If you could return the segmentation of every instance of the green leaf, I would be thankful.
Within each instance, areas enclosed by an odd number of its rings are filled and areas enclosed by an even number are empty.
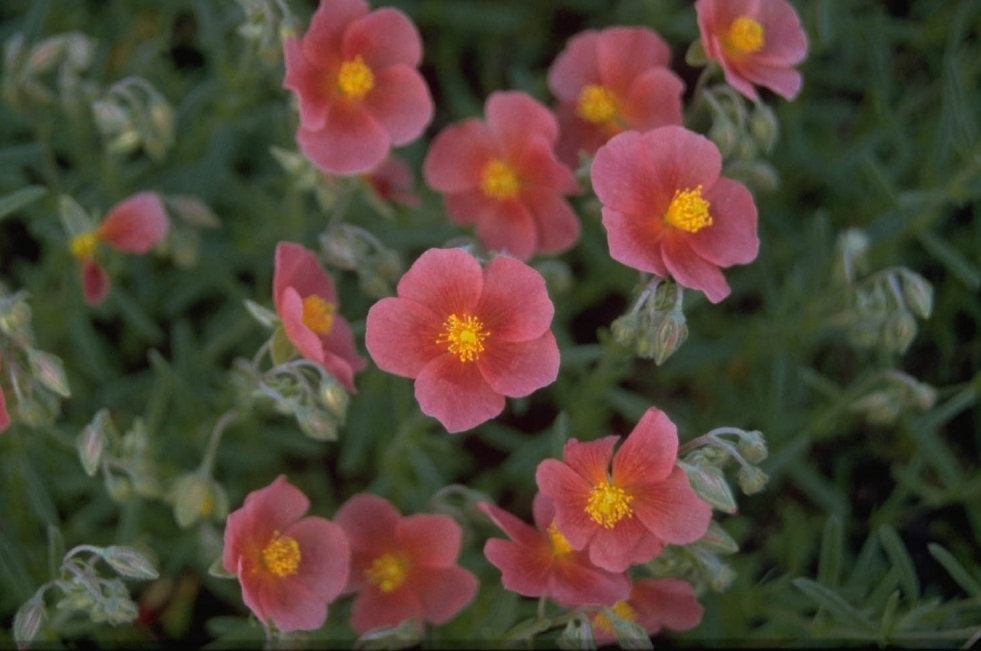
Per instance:
[[[915,604],[919,597],[919,582],[911,559],[898,533],[888,525],[883,525],[878,530],[878,536],[890,561],[899,573],[901,585],[909,604]]]
[[[31,185],[0,198],[0,220],[44,196],[48,191],[45,186]]]
[[[981,288],[981,270],[961,253],[941,237],[928,230],[923,230],[918,233],[918,238],[923,247],[937,260],[947,267],[948,271],[959,279],[970,289],[976,291]]]
[[[278,366],[292,359],[296,352],[295,348],[282,327],[277,327],[272,336],[270,350],[270,354],[274,365]]]
[[[975,598],[981,598],[981,583],[970,574],[967,569],[958,562],[950,552],[940,545],[935,543],[928,543],[927,547],[929,552],[944,568],[954,580],[966,593]]]
[[[826,522],[823,532],[817,571],[817,581],[823,586],[834,589],[838,584],[841,571],[844,545],[841,516],[833,513]]]
[[[825,608],[842,623],[852,627],[867,635],[871,635],[875,630],[874,625],[836,592],[812,580],[804,578],[793,579],[793,584],[815,602]]]
[[[277,314],[273,311],[249,299],[244,299],[244,303],[247,310],[252,317],[262,325],[271,329],[278,327],[280,324],[280,320]]]

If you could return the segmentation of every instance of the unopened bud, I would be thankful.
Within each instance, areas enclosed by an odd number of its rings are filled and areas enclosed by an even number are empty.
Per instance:
[[[903,269],[900,275],[903,296],[910,311],[917,316],[927,320],[932,312],[933,294],[932,284],[920,275],[907,269]]]
[[[765,153],[771,152],[778,138],[779,130],[779,123],[772,109],[765,104],[758,102],[749,117],[749,129],[751,133]]]
[[[95,40],[84,35],[78,32],[71,32],[67,37],[65,47],[65,59],[67,64],[75,70],[79,71],[87,69],[91,64],[94,58],[95,48],[96,44]]]
[[[715,508],[724,512],[732,514],[737,512],[736,502],[729,485],[724,476],[723,472],[719,467],[711,465],[703,465],[691,466],[687,464],[681,464],[687,473],[693,490],[705,501]]]
[[[205,202],[193,196],[185,195],[166,196],[166,203],[180,219],[197,228],[218,228],[221,224],[220,219]]]
[[[330,376],[324,376],[320,383],[318,391],[318,396],[323,405],[327,408],[328,412],[342,425],[346,420],[348,407],[350,400],[350,396],[345,388],[334,378]]]
[[[705,547],[708,550],[714,553],[724,553],[729,554],[737,552],[739,548],[736,542],[715,520],[711,520],[707,532],[698,540],[698,544]]]
[[[123,131],[127,129],[132,129],[132,119],[130,113],[125,109],[114,99],[98,99],[92,103],[92,112],[97,127],[100,132],[107,135],[115,134]]]
[[[849,228],[838,236],[836,244],[842,263],[840,269],[844,280],[850,283],[865,272],[868,267],[868,251],[870,247],[869,237],[861,230],[857,228]]]
[[[684,314],[680,311],[674,310],[669,313],[657,324],[654,336],[654,360],[657,365],[661,365],[669,357],[687,340],[688,331]]]
[[[894,392],[886,390],[878,390],[870,393],[854,401],[848,408],[852,411],[862,413],[871,424],[886,425],[894,423],[899,417],[901,410],[901,406]]]
[[[708,135],[709,139],[716,144],[723,158],[727,158],[734,150],[739,139],[739,130],[736,124],[730,118],[723,116],[718,116],[713,123],[709,130]]]
[[[704,67],[709,62],[703,46],[701,39],[697,38],[688,47],[685,54],[685,60],[688,65],[692,67]]]
[[[882,339],[884,347],[888,350],[897,352],[901,354],[905,352],[917,334],[917,324],[914,316],[907,309],[901,309],[890,316],[886,321]]]
[[[737,450],[747,462],[755,464],[767,459],[768,451],[766,442],[761,432],[753,430],[745,432],[740,436],[737,445]]]
[[[159,574],[147,557],[133,548],[125,546],[110,546],[102,550],[102,556],[117,573],[126,577],[144,580],[150,580],[158,578]]]
[[[32,76],[41,75],[53,69],[62,55],[65,45],[65,37],[62,35],[55,35],[47,38],[38,43],[32,48],[27,60],[25,67],[25,71]]]
[[[11,295],[0,297],[0,331],[9,336],[15,337],[25,329],[30,322],[32,314],[31,309],[26,299],[28,295],[24,290]]]
[[[52,354],[28,347],[27,353],[29,365],[34,378],[46,388],[64,398],[69,398],[71,394],[63,364],[60,358]]]
[[[355,270],[368,252],[367,247],[363,240],[359,237],[356,228],[347,224],[341,223],[329,227],[319,237],[321,252],[328,265],[346,270]]]
[[[121,503],[129,500],[133,493],[131,482],[126,477],[110,474],[106,476],[105,483],[108,494],[113,501]]]
[[[76,446],[81,464],[86,474],[90,477],[94,476],[98,469],[106,443],[106,438],[102,429],[94,421],[83,429],[76,441]]]
[[[913,405],[920,410],[925,411],[933,407],[936,401],[937,391],[930,385],[923,383],[917,382],[912,388]]]
[[[337,423],[334,418],[324,411],[316,408],[312,409],[305,407],[298,407],[294,412],[301,430],[309,437],[316,440],[327,441],[335,441],[338,437],[337,428]]]
[[[768,475],[756,466],[752,465],[741,465],[737,478],[740,488],[744,494],[751,495],[761,491],[765,486],[768,480]]]
[[[611,333],[615,341],[624,346],[630,347],[634,345],[637,339],[640,323],[640,316],[632,312],[615,319],[610,326]]]
[[[21,606],[15,614],[12,630],[14,639],[19,649],[27,649],[38,633],[43,622],[45,614],[45,605],[43,599],[36,595]]]

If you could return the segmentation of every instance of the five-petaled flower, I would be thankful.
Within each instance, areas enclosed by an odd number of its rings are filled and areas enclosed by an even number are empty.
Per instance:
[[[298,244],[281,241],[276,247],[273,286],[273,301],[286,335],[303,357],[319,364],[351,393],[355,392],[353,374],[365,368],[366,362],[355,350],[353,336],[348,323],[338,312],[339,301],[333,282],[314,253]]]
[[[333,520],[345,530],[351,549],[351,570],[344,594],[357,593],[351,611],[351,626],[359,635],[380,626],[395,626],[408,619],[440,625],[450,620],[474,598],[478,588],[478,581],[475,575],[457,564],[462,542],[462,530],[455,520],[446,515],[428,514],[402,515],[396,507],[382,497],[360,492],[351,497],[337,512]]]
[[[808,46],[807,39],[795,9],[784,0],[697,0],[695,6],[702,44],[708,58],[719,63],[729,84],[749,99],[757,102],[758,94],[754,85],[764,86],[788,100],[794,99],[802,87],[802,76],[794,67],[806,58]]]
[[[631,565],[649,561],[659,555],[665,544],[687,544],[699,539],[707,530],[711,517],[711,507],[694,492],[684,470],[676,463],[678,439],[675,425],[657,408],[649,408],[614,456],[613,449],[620,437],[611,435],[589,443],[571,439],[564,446],[563,461],[548,459],[541,461],[536,472],[536,480],[540,491],[552,499],[555,505],[555,525],[574,550],[588,548],[590,560],[596,565],[612,572],[622,572]]]
[[[600,31],[588,30],[573,36],[549,68],[547,79],[549,89],[559,99],[555,110],[560,126],[560,136],[555,148],[558,158],[570,167],[578,168],[580,150],[591,156],[612,136],[627,130],[645,131],[660,126],[682,124],[681,96],[684,89],[684,82],[669,67],[671,54],[668,46],[657,33],[646,27],[614,26]]]
[[[447,127],[434,138],[423,164],[423,173],[427,184],[444,195],[445,208],[451,220],[462,225],[474,224],[478,239],[487,250],[506,252],[522,261],[537,253],[556,254],[569,249],[578,239],[580,228],[578,218],[564,196],[577,193],[580,189],[572,171],[555,157],[554,149],[559,133],[558,123],[549,109],[525,93],[517,91],[496,91],[485,102],[486,121],[472,118]]]
[[[666,578],[668,579],[640,579],[633,584],[629,598],[613,605],[610,609],[619,618],[638,624],[650,635],[655,635],[663,627],[679,632],[692,629],[700,623],[704,608],[697,602],[692,585],[680,579]],[[598,645],[615,642],[616,638],[610,618],[604,613],[600,612],[592,616],[591,621],[595,640]]]
[[[665,126],[642,133],[626,132],[614,137],[598,150],[591,168],[592,186],[602,204],[602,222],[607,231],[610,256],[625,265],[664,277],[670,274],[682,286],[703,291],[711,302],[718,303],[732,291],[719,268],[752,262],[758,253],[759,243],[756,233],[757,211],[751,192],[740,183],[720,176],[723,159],[716,145],[705,137],[677,126]]]
[[[91,306],[100,303],[108,296],[110,285],[109,277],[95,259],[98,245],[101,241],[120,251],[136,254],[144,254],[164,238],[169,230],[169,220],[162,201],[155,192],[145,191],[132,195],[111,208],[96,230],[75,235],[68,245],[73,256],[80,261],[84,298]]]
[[[310,505],[307,497],[281,475],[268,486],[250,493],[241,508],[229,514],[226,525],[222,560],[224,571],[236,574],[241,585],[244,602],[266,627],[271,622],[279,631],[314,630],[323,625],[327,616],[327,605],[339,596],[347,581],[350,561],[350,549],[344,532],[337,524],[317,516],[303,517]]]
[[[380,369],[404,377],[415,378],[414,391],[422,412],[438,419],[450,433],[466,430],[500,414],[505,405],[505,397],[523,397],[556,380],[559,364],[559,349],[550,328],[554,310],[542,276],[523,262],[502,255],[492,258],[483,269],[478,259],[461,249],[428,249],[416,261],[397,284],[397,297],[382,298],[369,309],[366,326],[366,347]]]
[[[629,597],[630,581],[625,573],[614,573],[597,567],[590,561],[586,552],[573,550],[562,534],[558,532],[554,522],[554,505],[551,499],[538,492],[532,503],[535,527],[530,526],[510,513],[490,503],[480,503],[479,507],[511,540],[492,538],[485,541],[484,552],[486,558],[502,572],[502,583],[505,588],[523,596],[532,597],[547,596],[564,607],[570,608],[581,605],[599,605],[610,606]]]
[[[420,136],[432,118],[434,109],[429,89],[417,68],[422,58],[422,43],[417,28],[405,14],[395,8],[383,8],[372,11],[364,0],[321,0],[302,39],[289,38],[284,41],[286,73],[283,86],[296,94],[299,105],[299,126],[296,138],[301,150],[311,161],[328,174],[351,175],[366,172],[382,162],[392,147],[406,144]]]

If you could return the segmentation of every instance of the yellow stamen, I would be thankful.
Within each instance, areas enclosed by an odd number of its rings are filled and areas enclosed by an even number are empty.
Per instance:
[[[598,124],[609,122],[617,117],[617,103],[615,97],[606,89],[600,85],[591,84],[584,87],[581,91],[577,102],[576,113],[579,117],[588,122]]]
[[[354,59],[341,64],[338,74],[337,84],[342,93],[350,99],[360,100],[364,98],[366,94],[372,90],[375,84],[374,74],[365,62],[361,55],[357,55]]]
[[[710,204],[701,194],[702,186],[700,185],[692,190],[676,191],[665,216],[666,221],[673,226],[693,234],[705,227],[712,225],[713,221],[709,212]]]
[[[400,587],[407,579],[410,564],[402,556],[389,553],[385,553],[373,561],[371,565],[364,573],[365,577],[369,584],[376,586],[384,593],[389,593]]]
[[[633,510],[629,505],[633,497],[621,488],[611,485],[607,480],[601,484],[594,486],[590,494],[585,511],[595,522],[608,529],[614,527],[621,519],[633,517]]]
[[[75,258],[80,259],[91,259],[94,255],[97,244],[99,240],[98,235],[94,232],[88,232],[76,236],[71,240],[69,245],[70,251]]]
[[[751,18],[744,16],[735,20],[729,28],[727,42],[730,48],[736,52],[742,54],[759,52],[764,47],[764,34],[762,25],[757,21]]]
[[[310,295],[303,299],[303,305],[302,322],[312,331],[321,336],[328,334],[331,328],[335,306],[318,295]]]
[[[299,544],[295,539],[279,535],[278,531],[274,533],[273,538],[261,552],[262,563],[271,573],[279,577],[286,577],[296,574],[300,564],[301,556]]]
[[[610,610],[618,617],[629,622],[636,623],[636,611],[625,601],[618,601]],[[601,611],[594,617],[592,622],[594,629],[598,629],[604,632],[608,635],[615,635],[612,622],[605,613]]]
[[[520,189],[520,180],[512,168],[500,159],[494,159],[485,164],[481,172],[481,189],[485,196],[500,200],[512,199],[516,197]]]
[[[444,323],[444,331],[436,340],[436,344],[448,344],[447,349],[450,353],[457,354],[461,362],[475,361],[484,350],[483,340],[492,333],[483,331],[483,325],[480,320],[472,316],[465,316],[463,320],[452,313]]]
[[[567,540],[558,530],[553,520],[553,522],[548,527],[546,531],[549,536],[554,554],[557,556],[562,556],[572,551],[572,547]]]

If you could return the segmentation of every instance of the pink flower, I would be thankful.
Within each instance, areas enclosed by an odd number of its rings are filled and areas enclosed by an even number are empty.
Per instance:
[[[472,573],[457,565],[462,539],[462,529],[451,517],[444,515],[420,514],[404,516],[387,500],[373,495],[362,493],[352,496],[338,511],[334,519],[346,532],[352,550],[351,570],[345,593],[357,592],[351,611],[351,626],[360,635],[380,626],[395,626],[404,620],[413,619],[438,625],[446,623],[475,597],[479,582]]]
[[[350,175],[365,172],[382,162],[393,146],[403,145],[419,137],[432,118],[434,109],[428,87],[417,68],[422,58],[422,43],[416,27],[405,14],[395,8],[383,8],[372,11],[364,0],[321,0],[302,39],[288,38],[284,43],[286,74],[283,86],[295,93],[299,101],[299,125],[297,140],[302,152],[327,174]]]
[[[460,249],[430,249],[421,255],[396,285],[397,297],[383,298],[371,307],[367,315],[366,346],[377,365],[386,372],[415,379],[414,390],[422,412],[438,419],[450,433],[466,430],[502,413],[506,397],[523,397],[556,380],[559,363],[558,346],[550,330],[554,309],[541,275],[525,263],[503,256],[494,257],[483,269],[477,259]]]
[[[691,584],[679,579],[642,579],[634,582],[629,598],[624,601],[617,602],[611,609],[618,617],[637,624],[646,630],[649,635],[655,635],[663,626],[675,631],[684,631],[692,629],[700,623],[704,608],[698,603]],[[604,613],[598,613],[592,617],[594,638],[599,646],[616,640],[610,619]]]
[[[485,104],[486,122],[473,118],[448,127],[434,138],[423,164],[423,174],[428,185],[444,195],[445,208],[451,221],[463,225],[475,224],[477,237],[488,250],[503,251],[520,260],[526,260],[536,253],[555,254],[569,249],[578,239],[580,228],[577,216],[563,196],[579,192],[579,187],[571,170],[556,158],[553,150],[559,134],[556,119],[547,108],[525,93],[514,91],[491,93]]]
[[[625,265],[663,277],[669,274],[682,286],[703,291],[711,302],[718,303],[731,292],[719,267],[750,263],[757,255],[759,244],[756,233],[757,211],[751,194],[743,184],[720,176],[722,159],[718,148],[705,137],[677,126],[665,126],[644,133],[630,132],[617,135],[598,150],[591,169],[593,187],[602,205],[602,221],[607,231],[610,256]]]
[[[551,499],[538,492],[533,501],[533,512],[536,528],[525,523],[511,514],[490,503],[480,503],[479,507],[511,540],[493,538],[486,541],[484,551],[486,558],[502,572],[502,584],[506,589],[528,597],[547,596],[566,608],[592,604],[609,606],[628,597],[631,583],[625,573],[614,573],[595,567],[585,552],[573,550],[554,524],[554,505]]]
[[[86,301],[91,305],[99,304],[108,294],[110,287],[109,277],[95,259],[98,242],[103,242],[120,251],[135,254],[145,254],[165,237],[169,229],[169,220],[162,202],[157,193],[146,191],[134,194],[111,208],[100,226],[94,231],[75,236],[70,243],[70,251],[80,261],[83,290]]]
[[[344,532],[339,526],[323,518],[314,516],[303,517],[310,505],[307,497],[280,475],[272,484],[249,494],[241,508],[229,514],[224,535],[223,566],[226,572],[237,574],[245,603],[266,627],[271,621],[279,631],[314,630],[323,625],[327,616],[327,605],[340,594],[348,578],[350,551]]]
[[[365,180],[373,191],[382,199],[415,208],[419,206],[421,202],[420,197],[413,191],[413,173],[411,168],[399,157],[393,155],[388,157],[380,164],[364,175]]]
[[[691,487],[685,471],[676,464],[678,441],[676,428],[663,412],[650,407],[614,456],[613,449],[620,437],[608,436],[598,440],[582,443],[574,439],[567,441],[563,453],[564,463],[554,459],[543,460],[536,470],[536,480],[540,491],[555,501],[555,525],[575,551],[588,548],[590,560],[596,565],[612,572],[623,572],[629,565],[647,562],[659,555],[665,544],[687,544],[700,538],[708,529],[712,508],[699,498]]]
[[[759,97],[753,84],[766,87],[788,100],[794,99],[802,87],[802,76],[793,67],[805,59],[808,47],[807,39],[795,9],[783,0],[697,0],[695,6],[702,43],[707,57],[721,65],[727,82],[746,97],[757,102]]]
[[[11,421],[6,405],[4,393],[0,388],[0,434],[9,426]],[[2,360],[0,360],[0,368],[2,368]]]
[[[669,69],[671,53],[668,46],[657,33],[647,27],[624,27],[616,26],[599,31],[587,30],[572,37],[550,66],[547,79],[549,88],[558,99],[556,113],[560,127],[560,136],[556,148],[558,158],[573,169],[579,168],[579,150],[591,156],[612,136],[627,130],[645,131],[660,126],[682,124],[681,97],[685,83]]]
[[[356,392],[352,375],[365,367],[366,361],[356,353],[352,333],[346,320],[338,313],[339,301],[333,282],[313,252],[298,244],[281,241],[276,247],[273,286],[273,300],[286,335],[303,357],[319,364],[351,393]]]

